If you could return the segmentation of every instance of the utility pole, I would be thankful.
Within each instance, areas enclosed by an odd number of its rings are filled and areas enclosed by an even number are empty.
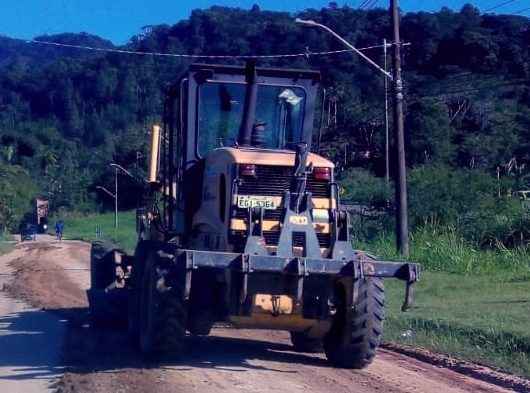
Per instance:
[[[397,177],[395,183],[395,198],[397,213],[396,232],[397,246],[400,253],[405,257],[409,255],[409,241],[408,222],[407,199],[406,172],[404,133],[403,94],[403,85],[401,73],[401,53],[399,4],[399,0],[390,0],[390,12],[391,16],[394,40],[393,73],[394,109],[395,144],[396,148],[397,168]]]
[[[389,152],[389,128],[388,105],[388,78],[386,77],[384,78],[385,100],[385,179],[388,187],[390,180],[390,175]],[[387,57],[387,41],[385,38],[383,42],[384,54],[384,68],[385,72],[388,72]]]
[[[115,211],[115,228],[118,228],[118,169],[119,168],[115,167]]]

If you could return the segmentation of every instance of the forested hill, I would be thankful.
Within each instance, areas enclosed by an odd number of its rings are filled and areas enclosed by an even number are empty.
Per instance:
[[[97,53],[32,44],[1,37],[0,45],[0,223],[14,226],[28,205],[31,196],[41,194],[50,198],[53,208],[90,210],[105,202],[105,196],[95,194],[95,186],[111,183],[107,163],[114,161],[132,169],[144,167],[148,126],[160,118],[163,88],[186,68],[188,62],[174,58]],[[409,13],[402,17],[402,36],[409,44],[404,53],[404,70],[407,98],[407,143],[408,165],[412,168],[448,168],[449,172],[467,169],[510,179],[509,190],[529,188],[527,172],[530,159],[530,19],[522,16],[481,15],[476,8],[468,5],[459,11],[443,9],[436,13]],[[294,24],[295,15],[260,10],[256,5],[252,10],[217,7],[194,11],[190,17],[173,25],[150,26],[126,45],[126,49],[172,53],[221,54],[282,54],[343,49],[333,38],[320,31],[304,29]],[[269,65],[321,69],[329,100],[326,107],[333,115],[325,120],[323,152],[346,168],[363,167],[371,175],[382,176],[384,168],[384,98],[383,80],[359,58],[349,53],[330,56],[260,61],[261,67]],[[388,13],[382,9],[363,11],[351,8],[331,6],[320,10],[306,10],[297,16],[316,20],[330,26],[358,47],[377,45],[391,37]],[[112,43],[91,35],[63,34],[39,38],[43,40],[110,48]],[[383,62],[382,49],[378,48],[365,52],[379,63]],[[136,199],[123,200],[123,207],[134,206]],[[123,187],[135,187],[123,178]]]
[[[27,66],[38,67],[43,67],[60,59],[66,57],[71,57],[79,60],[96,57],[97,53],[76,50],[67,48],[53,47],[43,45],[27,44],[31,40],[26,41],[0,36],[0,68],[12,65],[14,61]],[[48,36],[38,36],[33,39],[36,41],[47,41],[66,44],[88,46],[96,48],[112,48],[115,46],[109,41],[87,33],[74,34],[72,33],[64,33]]]

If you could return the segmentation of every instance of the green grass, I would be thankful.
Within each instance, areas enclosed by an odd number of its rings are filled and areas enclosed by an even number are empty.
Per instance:
[[[388,306],[384,340],[426,348],[495,367],[530,378],[530,312],[530,275],[522,276],[494,275],[464,276],[455,274],[426,272],[417,286],[415,308],[403,314],[399,309],[404,295],[403,284],[393,280],[386,280]]]
[[[396,280],[386,280],[388,306],[385,333],[385,340],[429,349],[479,363],[485,364],[530,378],[530,253],[528,248],[513,250],[480,250],[473,247],[452,231],[436,231],[423,229],[412,237],[410,260],[421,263],[427,270],[416,287],[416,306],[411,310],[403,314],[400,309],[404,294],[404,285]],[[396,256],[392,240],[387,237],[363,246],[379,255],[389,258]]]
[[[137,238],[136,229],[136,220],[134,211],[118,213],[118,228],[114,228],[114,213],[83,215],[76,214],[64,217],[61,217],[65,223],[64,232],[64,239],[69,240],[76,240],[93,241],[97,239],[96,234],[96,227],[100,226],[102,234],[102,238],[113,242],[124,248],[128,252],[133,252],[135,247]],[[54,231],[53,224],[50,230]],[[56,218],[50,222],[54,223]]]
[[[7,243],[7,241],[12,240],[11,236],[6,234],[0,233],[0,255],[5,254],[9,252],[13,249],[14,245],[11,243]]]

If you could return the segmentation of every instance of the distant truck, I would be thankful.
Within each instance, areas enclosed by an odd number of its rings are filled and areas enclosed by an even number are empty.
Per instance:
[[[44,233],[47,231],[48,227],[49,202],[47,199],[41,198],[36,198],[35,201],[36,217],[36,221],[37,229],[38,233]]]

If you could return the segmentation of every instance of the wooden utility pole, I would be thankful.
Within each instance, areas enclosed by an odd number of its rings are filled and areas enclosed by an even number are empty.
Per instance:
[[[394,39],[393,78],[395,145],[397,164],[397,174],[395,184],[396,220],[396,240],[398,251],[404,256],[409,256],[409,241],[408,220],[407,197],[406,168],[404,134],[403,95],[403,85],[401,73],[401,52],[400,29],[399,25],[400,21],[399,8],[398,0],[390,0],[390,10]]]
[[[385,178],[387,185],[387,187],[390,182],[390,171],[389,148],[389,129],[388,106],[388,80],[389,78],[385,76],[384,80],[385,98]],[[387,55],[387,48],[388,44],[385,38],[383,42],[384,54],[384,68],[385,72],[388,72],[387,61],[388,56]]]
[[[118,169],[119,168],[115,167],[115,211],[115,227],[117,230],[118,226]]]

